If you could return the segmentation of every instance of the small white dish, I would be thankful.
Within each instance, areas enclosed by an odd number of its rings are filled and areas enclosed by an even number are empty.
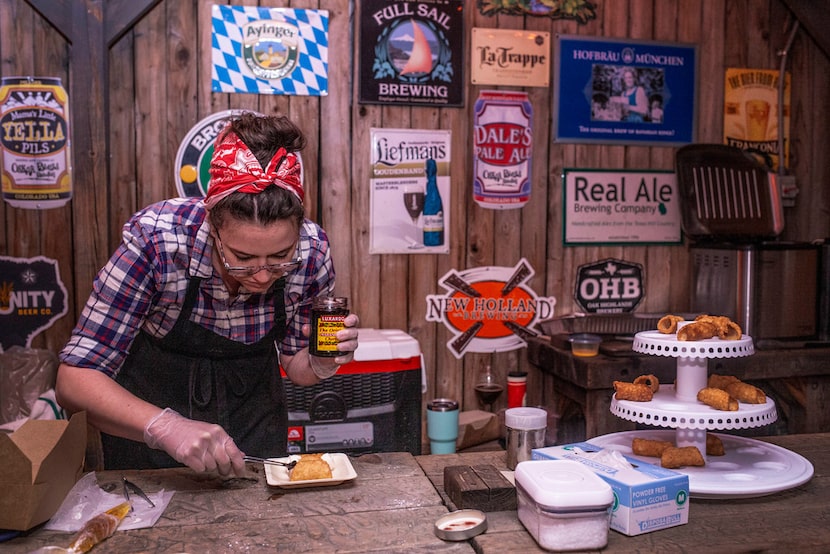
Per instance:
[[[291,481],[288,468],[281,466],[264,463],[267,485],[285,488],[301,488],[338,485],[344,482],[355,479],[357,475],[347,454],[341,453],[327,453],[322,456],[329,464],[332,470],[332,478],[322,479]],[[271,458],[280,462],[288,462],[301,459],[299,455],[293,455],[282,458]]]
[[[487,530],[487,521],[486,514],[478,510],[468,509],[464,509],[455,511],[443,516],[436,521],[434,525],[434,533],[438,538],[448,541],[462,541],[467,540],[484,532]]]

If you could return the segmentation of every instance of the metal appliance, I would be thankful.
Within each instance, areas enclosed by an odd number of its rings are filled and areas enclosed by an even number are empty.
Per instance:
[[[398,330],[359,329],[358,348],[351,363],[341,366],[336,375],[311,386],[297,386],[283,375],[288,411],[288,453],[333,452],[356,453],[406,451],[416,455],[421,454],[422,392],[423,374],[419,344],[414,338]]]
[[[820,320],[827,314],[820,314],[817,305],[822,294],[822,248],[818,244],[777,240],[784,227],[783,207],[776,175],[751,156],[738,148],[715,144],[694,144],[679,149],[676,156],[678,187],[681,199],[682,227],[687,236],[694,241],[690,246],[691,272],[690,311],[729,316],[741,325],[745,333],[753,337],[758,348],[787,345],[799,346],[819,338]]]

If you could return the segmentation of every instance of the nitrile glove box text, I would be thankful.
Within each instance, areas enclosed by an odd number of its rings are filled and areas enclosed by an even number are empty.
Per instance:
[[[610,525],[612,529],[626,535],[632,536],[688,523],[689,511],[689,479],[687,475],[628,457],[624,458],[634,467],[620,468],[610,466],[578,453],[577,448],[588,454],[602,451],[603,448],[586,442],[535,449],[532,452],[532,460],[555,459],[575,460],[589,468],[601,477],[613,488],[614,500]]]

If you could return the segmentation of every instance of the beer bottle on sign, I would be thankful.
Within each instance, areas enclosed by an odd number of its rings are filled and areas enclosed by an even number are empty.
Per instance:
[[[444,244],[444,227],[443,206],[437,183],[437,165],[434,159],[431,158],[426,161],[425,168],[427,182],[423,213],[423,242],[425,246],[439,246]]]

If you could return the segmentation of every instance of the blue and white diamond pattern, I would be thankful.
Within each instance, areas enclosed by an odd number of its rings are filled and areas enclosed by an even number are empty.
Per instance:
[[[328,10],[307,10],[284,8],[267,8],[248,6],[212,5],[212,91],[226,93],[247,93],[285,95],[328,96]],[[296,66],[292,72],[281,79],[265,79],[253,75],[243,60],[242,29],[245,24],[259,20],[280,20],[295,26],[299,29],[300,47]]]

